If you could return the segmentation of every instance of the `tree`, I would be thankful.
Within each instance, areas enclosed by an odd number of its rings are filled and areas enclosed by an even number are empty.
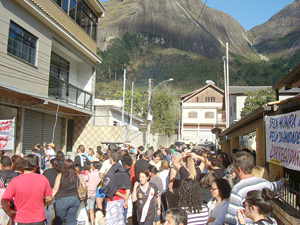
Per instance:
[[[254,92],[249,91],[244,94],[247,96],[245,100],[244,107],[242,110],[241,115],[242,118],[251,112],[263,105],[269,102],[274,101],[275,101],[276,97],[275,98],[275,93],[270,87],[267,89],[263,89],[252,91]]]
[[[139,117],[142,117],[142,112],[145,101],[143,97],[144,96],[140,94],[139,90],[135,89],[133,95],[133,114]],[[125,108],[124,106],[125,111],[126,111],[130,113],[131,109],[131,94],[132,94],[131,90],[125,90]],[[117,91],[114,96],[115,99],[122,99],[123,97],[123,91]]]

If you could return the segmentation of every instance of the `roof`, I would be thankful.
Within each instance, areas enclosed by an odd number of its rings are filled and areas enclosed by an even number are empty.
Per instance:
[[[274,91],[275,90],[279,90],[283,88],[286,90],[293,88],[300,87],[300,63],[297,65],[282,78],[272,87]]]
[[[246,92],[250,91],[254,91],[264,89],[270,88],[273,86],[230,86],[229,89],[229,94],[231,95],[244,94]],[[281,88],[279,91],[279,92],[281,95],[286,94],[291,94],[300,93],[300,88],[292,88],[288,90],[284,90],[284,88]]]
[[[183,102],[191,98],[200,92],[208,88],[208,87],[212,87],[212,88],[216,89],[216,90],[221,92],[224,93],[224,90],[223,90],[215,85],[209,84],[207,84],[207,85],[201,88],[194,91],[193,91],[181,96],[181,102]]]
[[[122,113],[122,109],[121,108],[113,107],[111,108],[110,109],[110,110],[115,111],[121,113]],[[136,120],[141,123],[143,122],[143,119],[138,118],[138,117],[134,115],[131,117],[135,120]],[[128,116],[129,117],[130,117],[130,113],[126,111],[124,111],[124,115]]]

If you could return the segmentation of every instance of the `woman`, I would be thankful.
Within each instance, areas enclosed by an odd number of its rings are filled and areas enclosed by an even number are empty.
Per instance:
[[[167,206],[166,195],[168,185],[169,175],[169,164],[167,160],[165,159],[161,161],[161,166],[162,170],[159,174],[159,176],[162,180],[163,185],[163,189],[161,197],[161,201],[165,211],[167,210]]]
[[[229,183],[224,179],[220,179],[220,178],[215,180],[212,184],[211,189],[211,194],[213,198],[209,201],[207,205],[209,209],[209,215],[208,224],[211,225],[220,225],[224,224],[225,220],[225,216],[227,212],[229,204],[227,200],[230,196],[231,189]]]
[[[149,163],[154,166],[160,171],[161,171],[161,162],[160,151],[156,151],[156,153],[155,151],[152,157],[152,159]]]
[[[61,167],[62,163],[61,162],[58,158],[55,158],[50,160],[50,169],[45,170],[43,173],[43,174],[48,180],[52,189],[53,189],[55,182],[57,174],[59,174],[61,171]]]
[[[87,150],[87,154],[86,157],[92,162],[96,161],[97,159],[97,158],[93,149],[94,148],[90,148]]]
[[[263,178],[267,180],[269,180],[269,174],[266,168],[262,166],[255,166],[252,171],[252,174],[254,177]]]
[[[163,184],[161,179],[158,174],[159,172],[157,168],[153,165],[152,165],[148,167],[148,171],[150,176],[150,182],[154,184],[157,188],[159,193],[158,195],[160,196],[161,199],[161,195],[163,190]],[[156,225],[160,225],[160,216],[157,216],[155,219],[155,223]],[[156,208],[161,208],[161,205],[158,205],[156,202]],[[161,211],[164,215],[164,210],[162,210]],[[164,221],[164,218],[163,219]]]
[[[267,215],[271,213],[272,209],[272,205],[270,201],[273,197],[273,193],[270,189],[266,188],[265,188],[261,191],[255,190],[247,193],[245,200],[243,203],[244,210],[242,209],[238,209],[237,212],[238,219],[240,224],[245,224],[246,222],[245,217],[248,218],[252,220],[253,224],[260,225],[258,224],[271,225],[277,225],[277,224],[276,220],[270,217],[266,216]],[[249,223],[248,219],[247,221],[247,225]],[[245,216],[244,218],[243,213]]]
[[[188,215],[188,219],[187,224],[196,225],[206,224],[208,220],[208,209],[203,203],[200,187],[198,183],[193,179],[189,178],[182,180],[179,190],[180,195],[179,202],[179,207],[186,211]]]
[[[207,159],[194,153],[183,153],[183,154],[181,157],[177,158],[173,161],[173,163],[176,169],[179,171],[181,179],[182,180],[186,178],[191,178],[196,180],[197,184],[200,180],[201,175],[201,171],[204,171],[206,164]],[[198,166],[195,168],[194,160],[192,159],[199,160],[202,162],[199,166]],[[180,164],[181,159],[183,159],[184,163],[185,164]]]
[[[23,173],[23,169],[22,162],[23,164],[23,159],[22,157],[18,155],[14,155],[14,157],[13,155],[11,159],[12,163],[12,170],[21,174]]]
[[[57,175],[54,186],[52,196],[56,198],[55,206],[55,210],[56,216],[53,224],[57,224],[61,225],[65,217],[66,219],[66,224],[71,225],[76,225],[76,217],[77,211],[79,207],[80,202],[77,195],[77,185],[80,184],[86,189],[86,186],[81,176],[76,173],[74,162],[70,159],[68,159],[63,162],[62,172]]]
[[[139,173],[139,179],[140,183],[136,182],[133,189],[132,196],[132,202],[136,202],[137,214],[139,225],[152,225],[154,221],[156,216],[160,216],[161,212],[161,208],[160,207],[156,209],[155,204],[155,197],[158,205],[161,205],[161,202],[157,187],[152,183],[148,182],[150,180],[150,176],[148,170],[144,170]],[[143,208],[147,209],[149,210],[143,210],[145,209]]]
[[[209,202],[212,197],[211,194],[210,189],[214,180],[218,178],[217,177],[216,174],[212,171],[210,171],[202,178],[199,184],[200,186],[203,199],[203,201],[206,205]]]

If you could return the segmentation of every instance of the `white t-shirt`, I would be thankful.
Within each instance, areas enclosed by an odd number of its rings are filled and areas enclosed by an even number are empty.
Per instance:
[[[163,189],[162,193],[166,193],[168,185],[169,177],[169,170],[164,170],[159,173],[159,177],[161,178],[163,185]]]
[[[109,159],[108,159],[104,161],[102,165],[102,167],[101,167],[99,172],[101,173],[105,173],[110,169],[112,165],[110,163]],[[119,159],[119,162],[122,166],[122,163]]]

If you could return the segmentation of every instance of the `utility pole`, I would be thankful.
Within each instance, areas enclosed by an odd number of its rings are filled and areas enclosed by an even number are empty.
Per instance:
[[[152,80],[150,77],[148,83],[149,81],[148,97],[148,105],[147,122],[147,138],[146,143],[147,141],[147,146],[145,147],[149,148],[150,146],[150,126],[152,121],[151,108],[151,92]]]
[[[226,79],[225,86],[226,84],[225,89],[225,95],[226,111],[226,128],[230,127],[229,126],[229,106],[230,108],[229,103],[229,63],[228,46],[228,42],[226,42]]]
[[[126,76],[126,69],[124,69],[124,74],[123,81],[124,79],[123,86],[123,90],[122,105],[122,124],[124,132],[123,131],[124,140],[125,142],[125,126],[124,119],[125,103],[125,92]]]
[[[131,106],[130,121],[130,142],[131,140],[131,136],[132,124],[133,110],[133,94],[134,86],[134,82],[132,82],[132,86],[131,101]]]

